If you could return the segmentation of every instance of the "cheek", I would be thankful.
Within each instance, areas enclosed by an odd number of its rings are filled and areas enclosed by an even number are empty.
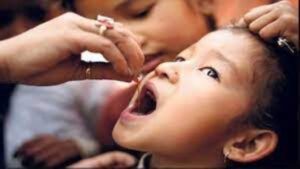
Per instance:
[[[151,35],[151,39],[164,43],[168,46],[169,50],[171,50],[175,52],[179,52],[195,42],[204,35],[209,32],[207,26],[203,17],[192,13],[190,9],[184,4],[179,3],[184,7],[177,7],[177,6],[173,8],[162,5],[158,6],[155,10],[152,16],[150,16],[146,22],[145,26],[145,30],[149,30],[148,34]]]
[[[164,126],[159,130],[165,130],[164,132],[167,138],[170,138],[172,142],[176,142],[176,144],[186,148],[190,147],[191,148],[206,146],[213,146],[224,141],[229,133],[228,134],[228,129],[232,122],[243,110],[243,106],[239,105],[238,102],[243,102],[243,98],[234,93],[226,91],[224,89],[210,86],[210,88],[205,87],[205,84],[202,84],[202,88],[190,86],[183,89],[174,96],[168,102],[159,113],[160,118],[165,120],[160,122]],[[198,91],[196,93],[190,91]]]

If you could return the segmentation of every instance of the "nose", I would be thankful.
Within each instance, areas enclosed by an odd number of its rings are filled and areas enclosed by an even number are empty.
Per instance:
[[[178,69],[174,63],[162,63],[164,64],[160,64],[155,70],[155,74],[161,79],[166,79],[172,83],[173,84],[177,83],[179,79],[179,74]]]

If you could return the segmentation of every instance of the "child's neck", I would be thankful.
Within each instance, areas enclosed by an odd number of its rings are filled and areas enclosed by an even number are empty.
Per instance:
[[[220,169],[224,168],[225,164],[224,165],[224,160],[219,158],[215,156],[212,158],[208,155],[203,155],[199,156],[192,155],[188,157],[184,155],[180,154],[177,154],[171,157],[169,156],[165,156],[156,154],[152,154],[151,163],[151,168],[199,168],[216,168],[216,169],[220,168]]]

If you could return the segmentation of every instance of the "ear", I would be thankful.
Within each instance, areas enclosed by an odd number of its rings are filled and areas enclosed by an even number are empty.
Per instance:
[[[196,10],[198,13],[206,15],[213,15],[214,11],[214,4],[215,4],[214,0],[192,0],[192,5]]]
[[[223,149],[224,154],[226,154],[226,158],[230,159],[232,161],[243,163],[248,163],[260,160],[269,155],[274,151],[276,147],[278,142],[278,138],[276,133],[270,130],[252,129],[248,129],[248,131],[241,133],[240,133],[229,140],[225,145]]]

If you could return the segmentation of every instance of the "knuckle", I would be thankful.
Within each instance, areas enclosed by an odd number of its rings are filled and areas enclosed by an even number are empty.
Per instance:
[[[66,19],[72,19],[76,17],[77,15],[75,13],[71,12],[68,12],[62,15],[62,17],[64,17]]]
[[[119,33],[122,39],[128,40],[130,37],[130,35],[124,30],[120,30]]]
[[[260,30],[262,31],[259,31],[259,36],[264,39],[267,39],[269,34],[268,33],[268,32],[264,30]]]
[[[76,22],[76,21],[78,17],[78,15],[72,12],[68,12],[64,14],[61,16],[62,21],[64,22],[68,22],[72,23]]]
[[[246,14],[243,18],[246,23],[249,23],[251,20],[251,18],[249,14]]]
[[[294,18],[295,19],[292,15],[288,14],[285,14],[281,16],[281,18],[284,22],[289,23],[293,22]]]
[[[259,31],[257,30],[257,26],[253,23],[252,22],[249,26],[249,29],[254,32],[255,32]]]
[[[104,48],[108,50],[112,50],[113,48],[113,43],[107,40],[106,40],[102,42],[101,46]]]

